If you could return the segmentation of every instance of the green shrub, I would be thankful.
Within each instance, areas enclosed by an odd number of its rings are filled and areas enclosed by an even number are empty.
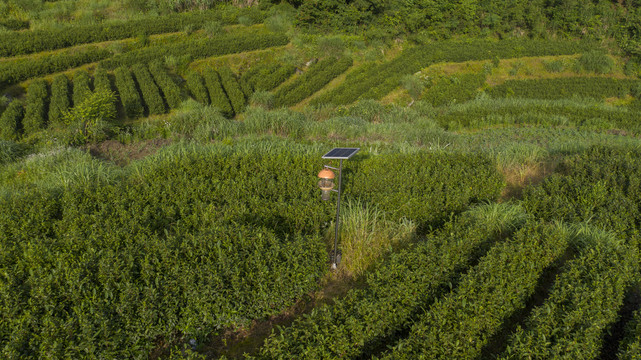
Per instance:
[[[593,50],[582,54],[577,61],[578,64],[583,71],[599,74],[606,74],[612,72],[614,66],[614,62],[605,52],[597,50]]]
[[[3,18],[5,19],[0,19],[0,26],[4,27],[10,30],[21,30],[28,29],[30,25],[30,22],[26,20],[21,20],[13,18]]]
[[[200,103],[206,105],[210,104],[210,98],[206,87],[203,79],[201,75],[195,72],[189,72],[186,77],[186,83],[189,90],[193,98],[197,100]]]
[[[12,59],[0,62],[0,88],[15,84],[21,81],[40,76],[62,71],[80,66],[89,63],[101,60],[111,56],[111,52],[105,49],[96,47],[91,47],[81,50],[72,50],[45,55],[39,56],[35,58],[30,57],[17,59]]]
[[[73,134],[73,145],[79,145],[91,141],[106,140],[101,132],[105,124],[109,123],[115,119],[117,114],[115,106],[116,96],[111,90],[98,90],[93,93],[81,103],[74,106],[71,110],[64,113],[64,122],[76,128],[75,134]]]
[[[133,79],[130,70],[124,67],[120,67],[114,71],[116,88],[117,88],[123,107],[128,118],[132,119],[143,116],[144,110],[139,92]]]
[[[14,99],[0,117],[0,139],[14,141],[18,139],[22,133],[23,128],[22,123],[24,115],[24,104],[20,101]]]
[[[251,87],[250,94],[254,91],[269,91],[275,88],[289,78],[295,72],[295,66],[282,64],[260,64],[251,68],[241,76],[241,84],[246,83]]]
[[[328,58],[324,59],[314,64],[304,73],[293,81],[281,87],[275,92],[276,106],[292,106],[315,93],[329,83],[333,79],[347,70],[353,63],[352,58],[340,58],[342,59]]]
[[[73,75],[73,89],[72,98],[74,106],[81,103],[92,94],[91,86],[91,78],[88,72],[84,70],[77,70]]]
[[[246,99],[244,94],[235,75],[229,67],[224,67],[217,70],[219,75],[221,83],[225,91],[232,106],[234,113],[238,114],[242,112],[246,104]]]
[[[234,111],[230,102],[223,88],[221,83],[219,74],[213,69],[209,68],[210,69],[206,69],[203,75],[206,86],[209,94],[210,100],[210,104],[215,107],[219,109],[224,116],[229,117],[234,117]]]
[[[222,20],[218,11],[206,11],[208,12],[175,14],[164,16],[153,16],[135,20],[115,21],[92,25],[80,25],[76,24],[59,28],[21,32],[13,32],[0,34],[0,57],[20,55],[68,47],[81,44],[129,38],[137,36],[142,31],[147,35],[180,31],[187,25],[198,26],[215,19]]]
[[[480,88],[485,84],[486,76],[482,73],[477,74],[464,74],[441,78],[433,82],[422,98],[434,106],[441,106],[456,103],[465,102],[474,99],[477,95]]]
[[[94,73],[94,90],[96,91],[109,92],[113,92],[116,96],[117,100],[117,95],[114,91],[110,77],[106,70],[104,68],[98,67]],[[117,113],[117,107],[116,101],[113,101],[111,106],[114,113]]]
[[[228,34],[212,38],[198,38],[167,44],[154,45],[125,53],[118,54],[106,60],[101,61],[100,65],[108,69],[113,69],[119,66],[131,66],[138,63],[142,63],[146,64],[168,56],[174,56],[178,57],[188,55],[193,59],[236,53],[267,48],[268,47],[286,45],[289,41],[286,35],[261,32],[250,32],[252,33]]]
[[[27,90],[27,94],[25,106],[25,113],[23,121],[23,129],[25,134],[30,134],[46,128],[47,122],[47,109],[49,101],[49,95],[47,82],[43,79],[37,79],[30,84]]]
[[[181,89],[173,80],[161,62],[152,62],[149,68],[152,75],[156,83],[162,91],[165,100],[170,109],[173,109],[179,107],[182,101]]]
[[[132,67],[132,70],[139,88],[142,94],[143,99],[149,115],[158,114],[163,114],[166,110],[159,88],[155,83],[147,67],[141,64],[137,64]]]
[[[457,288],[429,307],[416,323],[412,324],[408,337],[400,341],[382,359],[415,359],[419,358],[434,359],[470,359],[479,357],[484,346],[488,344],[494,334],[499,332],[504,321],[517,312],[524,309],[528,300],[534,293],[540,276],[554,261],[562,256],[569,245],[570,239],[566,231],[555,226],[532,223],[519,230],[514,237],[493,247],[475,268],[462,275]]]
[[[565,65],[563,61],[561,60],[551,60],[549,61],[543,61],[543,65],[546,71],[553,73],[557,73],[561,72],[565,70]]]
[[[253,93],[249,101],[250,106],[257,107],[261,107],[264,109],[268,110],[273,108],[275,102],[273,94],[267,91],[258,91]]]
[[[622,342],[618,356],[619,359],[626,360],[631,360],[639,358],[641,355],[641,309],[636,311],[635,315],[632,321],[630,321],[627,327],[627,334]]]
[[[632,88],[641,84],[640,80],[621,79],[617,79],[601,77],[573,77],[569,78],[538,79],[518,80],[508,80],[501,84],[490,89],[489,92],[493,97],[510,97],[544,99],[553,99],[579,97],[589,97],[598,99],[602,99],[610,97],[624,97],[630,94]]]
[[[60,125],[62,122],[62,114],[69,109],[71,105],[70,96],[70,83],[68,78],[63,73],[54,77],[51,87],[51,99],[48,116],[49,125]]]

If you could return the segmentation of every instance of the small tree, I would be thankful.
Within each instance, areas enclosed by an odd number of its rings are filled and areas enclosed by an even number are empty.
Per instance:
[[[99,125],[111,122],[116,118],[116,113],[114,105],[116,98],[115,92],[101,89],[96,91],[79,104],[68,111],[64,112],[63,121],[69,125],[76,126],[79,134],[84,142],[94,137],[96,129]]]

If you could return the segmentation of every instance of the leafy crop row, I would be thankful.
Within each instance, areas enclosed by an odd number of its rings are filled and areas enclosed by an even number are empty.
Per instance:
[[[209,12],[174,14],[163,16],[152,16],[141,19],[93,25],[77,25],[51,29],[20,32],[7,32],[0,34],[0,57],[12,56],[62,48],[80,44],[122,39],[137,36],[142,33],[147,35],[179,31],[183,30],[188,25],[199,27],[207,22],[220,17],[214,10]]]
[[[260,358],[268,359],[322,358],[363,358],[374,350],[383,346],[397,334],[410,326],[412,322],[434,298],[444,292],[450,282],[473,261],[475,256],[493,243],[501,235],[507,235],[512,229],[508,227],[514,223],[519,226],[518,213],[499,225],[477,217],[470,213],[463,213],[460,219],[447,223],[441,231],[410,248],[396,253],[367,277],[365,288],[352,290],[343,298],[330,305],[323,306],[297,320],[292,326],[285,328],[277,335],[273,335],[267,339],[260,353]]]
[[[261,49],[276,46],[286,45],[289,41],[286,35],[261,32],[254,32],[235,35],[231,34],[212,38],[202,38],[164,45],[156,45],[125,53],[118,54],[108,59],[101,61],[101,65],[108,69],[113,69],[120,66],[131,66],[137,63],[149,63],[166,56],[182,56],[187,55],[194,59]]]
[[[28,29],[30,25],[30,22],[25,20],[21,20],[13,18],[2,18],[4,19],[0,19],[0,27],[3,27],[10,30],[19,30]]]
[[[37,79],[30,84],[27,90],[25,109],[25,115],[23,121],[23,127],[24,133],[29,134],[33,133],[45,128],[47,124],[47,114],[49,98],[48,83],[43,79]]]
[[[144,111],[140,95],[136,87],[136,85],[129,69],[125,67],[121,67],[114,70],[116,88],[117,88],[120,99],[126,114],[130,119],[134,119],[143,115]]]
[[[528,211],[540,218],[548,220],[561,220],[567,222],[585,222],[589,220],[591,224],[619,233],[629,233],[637,231],[641,216],[640,206],[641,202],[641,164],[639,150],[594,147],[577,155],[568,156],[559,166],[558,173],[549,176],[540,185],[525,188],[523,203]]]
[[[182,101],[181,90],[179,86],[174,82],[164,67],[161,62],[152,62],[149,67],[149,69],[156,83],[161,89],[168,106],[172,109],[179,107]]]
[[[563,255],[569,243],[569,237],[566,231],[554,226],[533,223],[526,226],[515,234],[513,238],[492,248],[476,267],[463,276],[456,290],[434,303],[412,327],[408,337],[402,340],[383,359],[469,359],[478,357],[482,349],[499,330],[504,321],[516,312],[524,308],[528,299],[534,292],[538,281],[544,270]]]
[[[619,355],[619,359],[624,360],[630,360],[637,359],[641,357],[641,309],[636,312],[633,321],[628,326],[628,331],[627,335],[622,344]]]
[[[633,87],[641,85],[641,81],[637,80],[621,79],[616,79],[604,77],[573,77],[569,78],[538,79],[518,80],[508,80],[502,84],[492,88],[489,92],[493,97],[510,97],[544,99],[553,99],[577,97],[589,97],[599,99],[614,97],[622,98],[630,94]]]
[[[215,107],[219,109],[224,116],[229,117],[234,116],[234,111],[230,102],[225,92],[221,83],[220,76],[214,69],[209,68],[205,70],[203,75],[205,83],[209,94],[210,100],[210,104]]]
[[[110,57],[113,54],[108,50],[97,47],[92,47],[79,51],[68,51],[52,54],[4,61],[0,62],[0,88],[15,84],[21,81],[31,78],[62,71],[89,63],[94,62]]]
[[[233,109],[234,113],[238,114],[242,112],[246,104],[245,94],[243,92],[236,76],[229,67],[223,67],[217,70],[220,77],[221,84],[223,87],[231,105]]]
[[[94,89],[96,92],[100,91],[105,92],[113,92],[113,89],[109,75],[105,69],[98,67],[94,73]],[[111,106],[112,106],[110,113],[117,114],[116,107],[116,102],[113,102]]]
[[[210,102],[209,94],[208,92],[202,76],[198,73],[194,72],[189,72],[186,77],[186,85],[194,99],[202,104],[208,105]]]
[[[452,103],[463,102],[474,99],[477,94],[479,89],[485,84],[486,76],[482,73],[477,74],[466,74],[458,75],[442,78],[432,84],[421,98],[429,102],[434,106],[440,106]]]
[[[526,40],[511,40],[496,41],[486,40],[471,40],[463,42],[450,41],[438,42],[405,50],[401,55],[390,61],[379,64],[366,63],[347,76],[346,81],[333,90],[316,99],[313,103],[321,103],[348,104],[360,99],[375,98],[381,98],[398,86],[402,76],[414,73],[431,64],[444,61],[457,62],[476,60],[487,60],[497,58],[509,58],[527,56],[562,55],[579,53],[591,48],[589,43],[570,41]]]
[[[245,91],[250,95],[255,91],[269,91],[275,88],[289,78],[295,72],[295,66],[282,64],[273,64],[267,65],[263,64],[259,64],[243,74],[241,78],[241,83],[246,83],[251,87],[251,91]]]
[[[633,280],[638,267],[638,261],[626,247],[618,245],[608,238],[601,237],[592,239],[585,239],[580,256],[566,264],[561,275],[557,277],[548,299],[539,307],[534,309],[525,324],[525,329],[519,326],[509,341],[506,353],[502,358],[507,359],[547,358],[552,359],[595,359],[599,357],[603,343],[604,333],[617,319],[619,310],[623,303],[625,292]]]
[[[158,87],[154,81],[147,67],[142,64],[137,64],[132,67],[133,72],[140,90],[149,115],[156,114],[160,114],[164,113],[166,109],[162,96]]]
[[[0,117],[0,139],[14,141],[18,139],[22,132],[22,122],[24,115],[24,104],[20,101],[14,99],[5,110]]]
[[[92,80],[89,74],[86,70],[77,70],[73,75],[73,91],[72,96],[73,106],[80,104],[92,94],[91,85]]]
[[[54,124],[58,125],[62,123],[62,119],[63,113],[71,107],[70,96],[70,82],[66,75],[62,74],[55,76],[51,85],[51,98],[48,116],[49,124]]]
[[[326,58],[314,64],[304,73],[293,81],[278,89],[275,94],[275,102],[277,106],[290,106],[295,104],[310,96],[322,88],[333,79],[344,72],[353,65],[353,60],[347,56],[339,59],[331,58]]]

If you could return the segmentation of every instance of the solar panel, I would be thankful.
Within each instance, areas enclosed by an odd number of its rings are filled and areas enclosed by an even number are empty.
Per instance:
[[[350,158],[360,150],[360,148],[334,148],[324,155],[321,157],[324,159],[348,159]]]

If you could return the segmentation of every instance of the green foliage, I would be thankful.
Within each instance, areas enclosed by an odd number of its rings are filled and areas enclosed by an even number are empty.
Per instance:
[[[11,141],[0,140],[0,165],[11,163],[17,160],[25,154],[25,147],[15,142]]]
[[[91,78],[88,72],[84,70],[77,70],[73,75],[73,91],[72,95],[73,107],[81,103],[86,99],[92,94],[91,85]]]
[[[188,54],[193,59],[229,54],[261,49],[276,46],[286,45],[289,41],[288,37],[283,34],[276,34],[265,32],[253,31],[236,34],[225,34],[212,38],[196,38],[168,44],[155,45],[125,53],[118,54],[106,60],[101,61],[101,65],[108,69],[113,69],[119,66],[131,66],[138,63],[149,63],[167,56],[174,56],[178,57]]]
[[[3,18],[1,19],[0,20],[0,27],[3,27],[10,30],[21,30],[28,29],[30,25],[30,22],[28,21],[11,18]]]
[[[54,77],[51,87],[51,98],[48,115],[49,125],[58,125],[62,123],[62,114],[69,109],[71,105],[70,96],[70,83],[68,78],[63,73]]]
[[[74,126],[78,129],[75,144],[84,143],[97,140],[98,132],[98,127],[103,123],[108,123],[114,120],[117,114],[115,106],[116,96],[112,91],[104,90],[97,90],[80,103],[74,106],[71,110],[64,113],[63,119],[66,124]]]
[[[463,211],[469,204],[483,200],[492,200],[497,198],[503,186],[503,179],[496,171],[491,161],[481,156],[476,155],[444,154],[420,152],[411,154],[398,154],[381,157],[379,161],[371,161],[366,163],[348,180],[349,184],[359,184],[345,187],[350,195],[370,201],[388,212],[388,219],[396,221],[406,217],[416,223],[420,231],[444,223],[452,212],[457,213]],[[455,196],[445,194],[456,194]]]
[[[401,80],[401,84],[403,88],[407,91],[413,100],[418,99],[421,95],[425,88],[425,83],[421,79],[414,75],[405,75]]]
[[[110,77],[106,70],[104,68],[98,67],[94,73],[94,91],[110,92],[114,91]],[[116,101],[113,101],[112,105],[113,109],[110,111],[116,112]]]
[[[274,95],[267,91],[258,91],[253,93],[249,101],[250,106],[257,107],[261,107],[264,109],[268,110],[273,108],[275,103]]]
[[[587,72],[599,74],[606,74],[612,72],[614,66],[614,62],[605,52],[597,50],[593,50],[582,54],[577,61],[578,66],[583,70]]]
[[[636,311],[636,313],[632,321],[628,325],[627,331],[627,335],[622,342],[622,346],[620,348],[619,359],[626,360],[630,360],[638,358],[641,356],[641,309]]]
[[[129,38],[137,36],[142,32],[147,35],[180,31],[187,25],[200,26],[208,21],[220,18],[220,14],[215,11],[175,14],[165,16],[151,16],[136,20],[123,21],[92,25],[76,25],[50,29],[37,30],[22,32],[10,32],[0,34],[0,57],[12,56],[68,47],[81,44]]]
[[[640,84],[641,80],[617,79],[602,77],[572,77],[570,78],[536,79],[520,80],[507,80],[502,84],[490,89],[489,93],[495,97],[510,97],[544,99],[553,99],[579,97],[589,97],[598,99],[602,99],[610,97],[624,97],[631,93],[631,88]]]
[[[429,307],[411,327],[408,337],[400,341],[383,359],[415,359],[419,358],[440,359],[469,359],[479,357],[482,349],[501,328],[503,322],[516,312],[524,309],[529,298],[535,291],[539,277],[554,261],[562,256],[569,244],[569,237],[566,231],[555,226],[531,223],[520,230],[511,238],[489,250],[476,267],[462,276],[457,288]]]
[[[189,72],[186,77],[186,83],[189,90],[192,96],[200,103],[206,105],[210,104],[210,100],[208,92],[203,79],[201,75],[195,72]]]
[[[111,56],[111,52],[103,48],[95,47],[89,47],[82,50],[72,50],[33,57],[13,59],[0,62],[0,88],[17,83],[21,81],[40,76],[62,71],[107,58]]]
[[[351,103],[359,99],[378,99],[386,95],[398,86],[403,75],[413,74],[434,63],[446,61],[457,62],[475,60],[488,60],[498,56],[502,58],[529,56],[559,55],[572,54],[583,51],[591,47],[589,43],[572,41],[510,40],[495,41],[479,39],[464,42],[454,41],[437,42],[404,50],[400,56],[381,64],[367,63],[360,66],[349,74],[344,82],[335,89],[316,99],[312,104],[332,103],[338,105]]]
[[[234,117],[234,111],[230,102],[222,86],[219,74],[213,69],[209,68],[205,70],[203,75],[205,83],[209,94],[210,100],[210,104],[215,107],[219,109],[224,116],[229,117]]]
[[[234,113],[238,114],[242,112],[246,104],[245,96],[239,84],[238,80],[235,75],[230,68],[224,67],[217,70],[220,77],[221,84],[223,87],[232,106]]]
[[[594,226],[607,229],[622,234],[635,232],[641,217],[641,193],[640,189],[641,179],[638,175],[641,170],[641,162],[639,162],[639,151],[635,150],[600,147],[594,147],[577,155],[569,156],[560,164],[558,173],[547,177],[541,184],[525,189],[523,203],[528,211],[540,218],[548,220],[559,220],[569,222],[588,222]]]
[[[272,334],[261,349],[259,358],[263,359],[334,358],[366,358],[374,350],[380,348],[397,333],[408,327],[421,313],[422,308],[447,291],[447,285],[457,274],[470,266],[482,252],[492,245],[498,236],[509,234],[522,225],[524,216],[523,212],[506,205],[499,205],[498,213],[504,214],[504,221],[498,222],[494,216],[485,216],[489,210],[487,206],[479,207],[473,212],[463,213],[461,217],[445,224],[443,229],[412,246],[390,255],[389,259],[368,274],[365,288],[350,290],[345,297],[336,300],[333,304],[321,306],[295,320],[291,326],[282,329],[280,335]]]
[[[47,82],[43,79],[37,79],[30,84],[27,90],[27,94],[25,106],[25,113],[23,121],[23,129],[25,134],[32,134],[47,127],[47,109],[49,101],[49,94]]]
[[[483,72],[478,74],[464,74],[445,77],[432,81],[432,87],[431,85],[422,98],[434,106],[439,106],[464,102],[474,99],[478,94],[480,89],[485,83],[486,77]]]
[[[275,88],[289,78],[294,72],[296,68],[292,65],[282,64],[258,64],[250,69],[241,76],[241,83],[244,82],[251,85],[252,91],[269,91]]]
[[[326,85],[333,79],[344,72],[353,65],[353,60],[348,57],[338,59],[332,58],[326,58],[310,66],[310,68],[300,76],[293,81],[281,87],[276,91],[275,96],[276,106],[292,106],[315,93]]]
[[[128,118],[132,119],[143,116],[144,110],[139,92],[133,79],[130,71],[125,67],[120,67],[114,71],[116,87],[126,114]]]
[[[18,139],[22,133],[23,128],[22,123],[24,115],[24,104],[20,101],[14,99],[0,117],[0,139],[14,141]]]
[[[132,70],[139,88],[142,94],[143,99],[149,115],[160,114],[164,113],[166,110],[160,91],[153,79],[147,67],[142,64],[137,64],[132,67]]]
[[[181,89],[173,80],[162,63],[157,61],[150,64],[149,69],[156,83],[162,91],[165,100],[170,109],[173,109],[179,107],[182,101]]]
[[[561,60],[551,60],[549,61],[543,61],[543,65],[546,71],[553,73],[557,73],[561,72],[565,70],[565,65],[563,61]]]
[[[509,340],[507,350],[502,358],[507,359],[542,358],[567,359],[595,359],[600,355],[606,330],[616,322],[619,310],[623,304],[626,290],[638,273],[638,259],[631,255],[635,253],[626,247],[616,243],[612,236],[589,236],[578,234],[582,249],[578,257],[566,263],[553,285],[549,296],[542,305],[534,309],[526,321],[524,327],[519,326]]]

